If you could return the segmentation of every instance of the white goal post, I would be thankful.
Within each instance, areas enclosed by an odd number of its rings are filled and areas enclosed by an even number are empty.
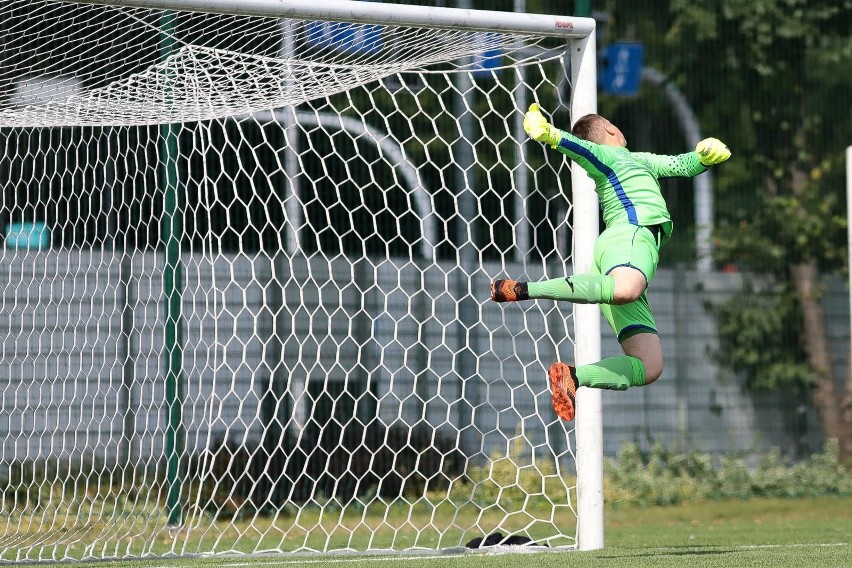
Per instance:
[[[460,549],[478,537],[520,537],[523,544],[591,550],[603,547],[603,460],[601,392],[580,389],[575,423],[561,423],[550,409],[546,370],[557,357],[583,364],[600,359],[599,307],[542,302],[504,306],[488,301],[488,282],[498,277],[534,279],[590,269],[600,212],[592,180],[556,152],[525,139],[520,124],[527,103],[538,100],[563,125],[597,109],[595,23],[588,18],[331,0],[8,0],[0,8],[0,185],[4,190],[0,227],[5,240],[0,255],[0,324],[6,334],[0,360],[0,562],[152,557],[169,555],[429,551]]]

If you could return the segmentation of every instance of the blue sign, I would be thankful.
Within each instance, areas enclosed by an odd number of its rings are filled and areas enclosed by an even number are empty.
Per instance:
[[[502,50],[498,47],[485,47],[485,49],[474,54],[473,59],[473,72],[474,76],[483,77],[492,77],[492,71],[503,65],[502,56]],[[480,43],[486,46],[490,43],[499,43],[499,35],[491,33],[482,33],[477,36]]]
[[[615,95],[632,96],[638,94],[641,80],[644,46],[639,43],[613,43],[606,48],[604,55],[606,63],[601,74],[601,88],[604,92]]]
[[[307,39],[309,43],[321,47],[329,47],[341,51],[353,53],[373,53],[381,50],[383,45],[382,36],[383,26],[320,21],[308,21],[307,26]]]
[[[492,70],[496,69],[502,66],[502,50],[498,49],[492,49],[477,53],[474,57],[474,75],[479,76],[488,77],[492,76]]]
[[[44,223],[40,222],[28,222],[24,223],[10,223],[6,229],[6,233],[5,244],[6,248],[19,249],[45,249],[50,247],[50,231]]]

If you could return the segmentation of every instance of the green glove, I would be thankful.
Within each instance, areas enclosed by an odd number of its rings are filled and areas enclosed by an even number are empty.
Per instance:
[[[708,138],[699,142],[696,146],[695,150],[699,156],[699,161],[705,166],[710,166],[718,164],[725,161],[730,158],[731,153],[728,147],[722,142],[715,138]]]
[[[545,143],[554,148],[557,146],[561,138],[561,132],[547,121],[547,119],[543,116],[537,103],[533,103],[526,114],[523,123],[524,130],[531,138],[539,142]]]

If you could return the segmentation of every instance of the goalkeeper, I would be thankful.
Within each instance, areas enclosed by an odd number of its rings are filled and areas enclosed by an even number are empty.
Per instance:
[[[536,282],[520,282],[508,279],[495,280],[491,285],[491,297],[496,303],[539,299],[600,304],[602,312],[616,334],[625,355],[575,367],[556,361],[548,371],[554,409],[560,418],[569,421],[574,418],[576,389],[580,386],[618,390],[650,384],[659,378],[663,370],[663,353],[655,322],[647,300],[646,289],[655,276],[661,246],[668,241],[672,232],[672,223],[658,180],[665,177],[693,177],[730,158],[730,150],[716,138],[708,138],[698,143],[695,151],[673,156],[628,151],[623,133],[615,125],[599,115],[589,114],[579,119],[569,134],[548,123],[537,104],[532,104],[525,116],[524,129],[530,137],[560,151],[581,166],[594,181],[603,212],[605,228],[596,241],[594,249],[594,263],[590,272]]]

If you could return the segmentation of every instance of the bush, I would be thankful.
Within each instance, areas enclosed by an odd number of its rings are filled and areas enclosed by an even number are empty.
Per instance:
[[[498,452],[492,454],[488,463],[470,467],[463,478],[454,483],[449,498],[459,507],[470,501],[481,509],[496,507],[503,511],[510,512],[531,507],[541,506],[545,507],[569,502],[569,488],[575,485],[574,479],[560,476],[552,459],[536,459],[528,454],[528,447],[522,437],[518,436],[511,443],[508,454],[504,456]]]
[[[643,455],[635,444],[626,444],[615,458],[605,459],[605,501],[614,504],[661,505],[701,499],[770,497],[797,497],[831,495],[852,495],[852,474],[839,462],[837,442],[828,442],[822,451],[801,462],[789,463],[777,448],[756,459],[754,465],[749,465],[743,457],[731,456],[713,457],[692,452],[685,454],[674,454],[655,444],[647,455]]]
[[[74,513],[96,509],[122,515],[127,508],[126,502],[135,500],[139,494],[150,494],[149,488],[144,485],[144,473],[132,467],[78,459],[63,458],[55,459],[22,460],[7,462],[0,470],[0,511],[7,513],[14,511],[42,512],[55,510],[59,507],[67,507]]]
[[[225,517],[239,516],[266,510],[270,512],[281,510],[288,503],[318,502],[333,499],[342,505],[351,503],[359,497],[377,495],[390,500],[406,497],[420,497],[426,492],[446,488],[464,472],[465,457],[457,450],[455,438],[427,426],[387,425],[375,421],[366,428],[355,425],[347,426],[335,440],[317,440],[304,436],[299,440],[285,434],[283,445],[277,444],[271,452],[259,441],[240,444],[222,437],[212,441],[207,451],[190,459],[187,478],[193,480],[190,493],[203,509]]]

